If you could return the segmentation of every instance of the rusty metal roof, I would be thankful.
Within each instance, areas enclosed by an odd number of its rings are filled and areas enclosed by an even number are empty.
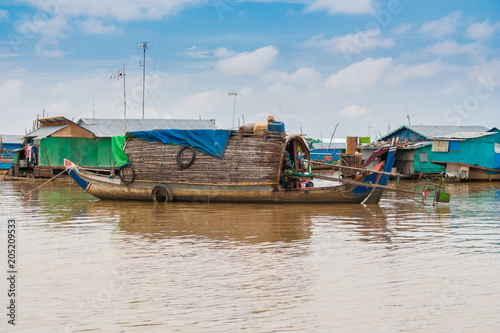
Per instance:
[[[398,145],[398,149],[407,150],[414,150],[428,146],[432,145],[432,141],[408,141],[410,142],[400,143]],[[356,147],[360,149],[375,150],[385,146],[388,147],[390,146],[390,142],[386,141],[382,142],[376,142],[368,144],[359,145]]]
[[[463,141],[469,139],[479,138],[498,134],[495,132],[458,132],[456,133],[452,133],[447,135],[435,136],[431,137],[430,140],[437,141],[437,140],[448,141]]]
[[[66,125],[62,125],[48,126],[42,127],[32,132],[27,134],[25,137],[29,138],[33,138],[42,139],[47,137],[60,130],[69,126],[71,125],[67,124],[64,124]]]
[[[14,135],[0,134],[0,136],[2,140],[3,143],[13,143],[22,144],[22,143],[24,139],[24,135]]]
[[[489,130],[489,128],[484,126],[450,126],[428,125],[403,125],[398,128],[385,135],[378,139],[378,141],[382,141],[386,139],[401,130],[405,128],[427,138],[438,136],[446,135],[459,132],[485,132]]]
[[[45,118],[39,119],[37,120],[41,123],[48,123],[62,121],[68,121],[70,120],[62,116],[58,116],[58,117]]]
[[[127,119],[127,132],[138,131],[145,131],[161,129],[218,129],[210,120],[186,119]],[[83,118],[78,120],[77,124],[93,133],[97,137],[108,137],[124,135],[124,119],[105,119]]]

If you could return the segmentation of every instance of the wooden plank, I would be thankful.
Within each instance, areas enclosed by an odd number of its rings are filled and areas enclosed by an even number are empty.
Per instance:
[[[254,137],[231,136],[227,146],[224,158],[220,159],[197,151],[193,165],[186,169],[181,169],[177,163],[177,155],[182,146],[166,145],[161,143],[149,142],[137,139],[130,139],[125,146],[125,151],[136,172],[136,180],[166,180],[170,182],[221,183],[264,182],[278,182],[281,153],[284,145],[282,141],[272,141]]]

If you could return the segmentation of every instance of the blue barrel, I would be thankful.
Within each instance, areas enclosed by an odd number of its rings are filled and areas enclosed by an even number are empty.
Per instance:
[[[269,138],[281,138],[285,132],[285,127],[284,122],[276,121],[275,121],[268,124],[268,130]]]

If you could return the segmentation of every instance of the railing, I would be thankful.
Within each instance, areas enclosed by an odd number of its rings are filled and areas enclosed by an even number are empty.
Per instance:
[[[0,158],[5,159],[12,159],[14,157],[13,150],[5,149],[2,148],[0,151]]]

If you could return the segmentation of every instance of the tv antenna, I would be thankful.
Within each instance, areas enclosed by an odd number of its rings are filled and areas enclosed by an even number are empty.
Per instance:
[[[405,101],[405,105],[407,116],[408,124],[411,125],[410,117],[407,106],[406,102]]]
[[[126,128],[126,92],[125,73],[125,65],[123,65],[123,67],[122,71],[119,71],[115,73],[110,76],[110,79],[118,79],[122,78],[123,79],[124,99],[124,128],[125,136],[127,131]]]
[[[242,95],[243,94],[233,92],[229,92],[228,95],[230,96],[234,96],[233,114],[232,127],[233,129],[234,127],[235,110],[236,104],[236,98],[238,95]]]
[[[143,49],[143,60],[142,64],[140,61],[140,66],[143,67],[143,91],[142,110],[142,119],[144,119],[145,113],[145,79],[146,59],[146,50],[152,45],[148,42],[143,42],[138,44],[138,48]]]

